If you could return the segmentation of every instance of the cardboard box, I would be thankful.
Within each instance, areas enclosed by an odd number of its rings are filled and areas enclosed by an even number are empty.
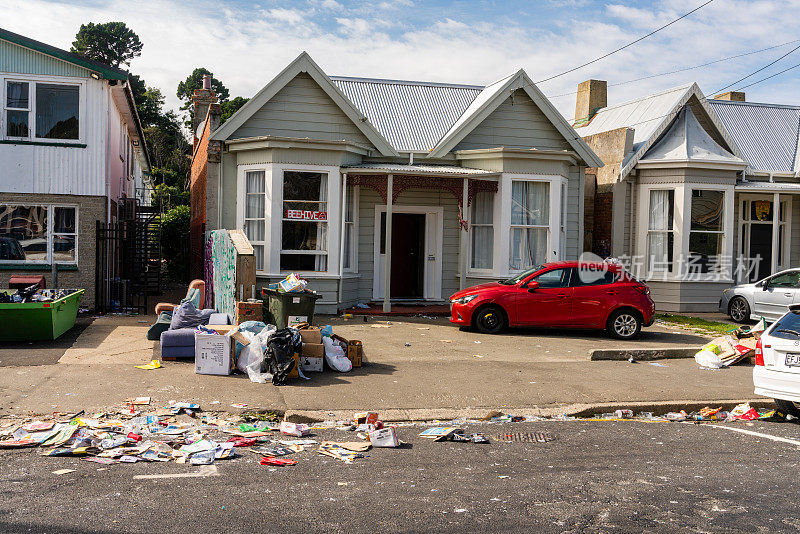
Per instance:
[[[223,335],[199,333],[195,333],[195,372],[198,374],[221,375],[230,375],[234,364],[234,356],[235,344],[233,341],[232,332],[228,332],[227,334]]]
[[[322,344],[322,336],[321,331],[319,327],[307,327],[309,328],[299,329],[299,332],[303,343],[314,344]]]
[[[213,330],[222,334],[226,334],[233,331],[237,330],[238,326],[236,325],[205,325],[206,328]]]
[[[324,345],[312,343],[303,343],[302,352],[300,355],[300,369],[304,372],[322,372],[324,364]]]
[[[332,338],[341,342],[346,346],[345,354],[351,362],[353,367],[362,367],[363,349],[363,343],[359,340],[348,340],[338,335],[334,334],[333,333]]]
[[[396,432],[394,427],[388,427],[381,429],[379,429],[369,433],[369,440],[373,447],[397,447],[400,443],[397,437]]]
[[[354,421],[356,425],[365,424],[374,425],[378,420],[378,412],[359,412],[354,414]]]
[[[261,301],[254,302],[244,301],[240,301],[236,303],[236,314],[235,323],[238,325],[246,321],[263,321],[263,302]]]

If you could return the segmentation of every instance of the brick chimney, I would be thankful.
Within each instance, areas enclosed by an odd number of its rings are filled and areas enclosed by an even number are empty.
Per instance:
[[[194,91],[192,97],[192,103],[193,107],[192,114],[192,130],[195,147],[198,139],[198,127],[205,120],[209,110],[209,106],[213,104],[217,104],[218,100],[211,86],[211,75],[205,74],[203,78],[202,88]]]
[[[585,126],[598,110],[607,106],[607,82],[603,80],[596,80],[590,79],[579,84],[577,94],[575,115],[573,125],[576,127]]]
[[[739,102],[745,102],[745,92],[740,92],[732,91],[716,95],[714,98],[719,100],[723,100]]]

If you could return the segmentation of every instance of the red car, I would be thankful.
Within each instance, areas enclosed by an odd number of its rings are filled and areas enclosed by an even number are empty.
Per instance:
[[[542,327],[605,329],[614,337],[621,339],[632,339],[639,335],[642,326],[651,326],[655,317],[655,306],[648,287],[628,273],[619,264],[605,263],[590,264],[576,261],[547,263],[506,280],[470,287],[451,295],[451,322],[464,327],[473,327],[483,333],[497,333],[507,327],[525,326]]]

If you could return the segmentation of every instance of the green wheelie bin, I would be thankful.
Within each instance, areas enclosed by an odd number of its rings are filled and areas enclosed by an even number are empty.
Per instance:
[[[262,293],[264,323],[273,324],[279,329],[296,324],[306,322],[313,325],[315,307],[315,303],[322,295],[310,291],[296,292],[281,292],[273,289],[263,288]]]

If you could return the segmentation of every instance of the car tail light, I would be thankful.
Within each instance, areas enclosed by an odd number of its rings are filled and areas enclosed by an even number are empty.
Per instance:
[[[764,366],[763,347],[762,341],[759,337],[755,349],[755,365],[760,366]]]
[[[644,295],[648,295],[650,294],[650,290],[648,286],[640,284],[638,284],[633,286],[633,289],[639,292]]]

